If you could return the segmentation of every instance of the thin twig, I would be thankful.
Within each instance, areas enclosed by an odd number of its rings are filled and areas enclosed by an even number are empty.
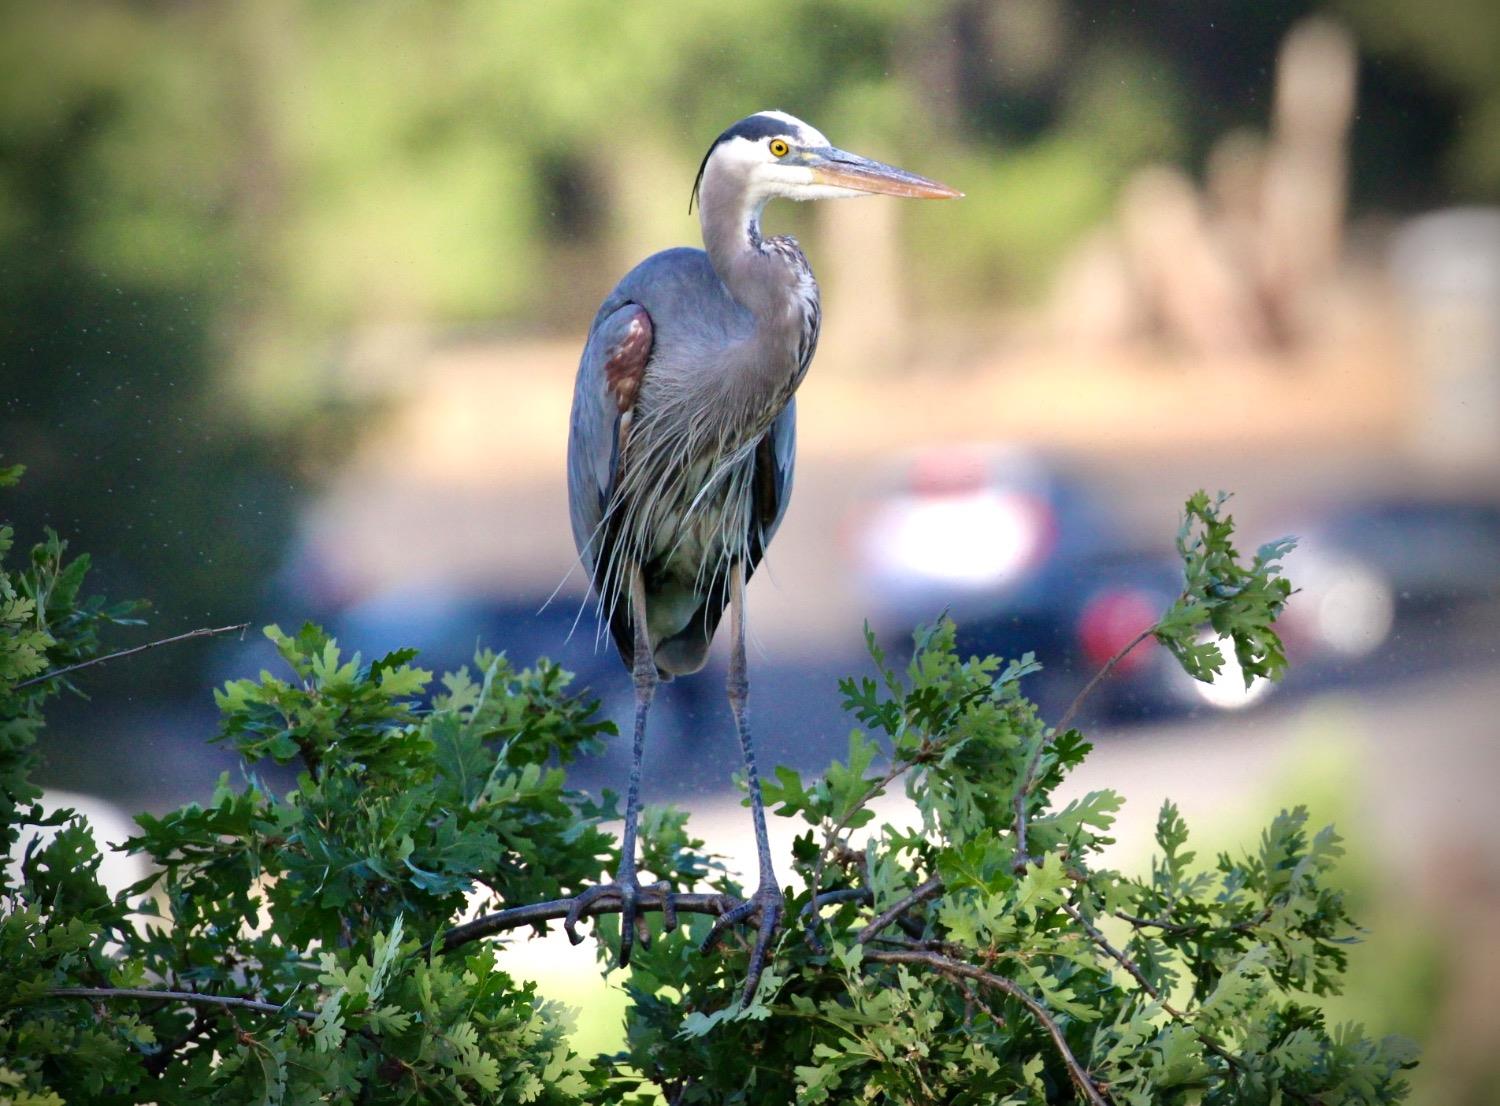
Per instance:
[[[1026,804],[1034,787],[1042,756],[1057,737],[1067,732],[1069,725],[1095,687],[1135,648],[1155,631],[1156,623],[1142,631],[1107,661],[1078,693],[1064,712],[1058,723],[1039,740],[1028,761],[1026,769],[1018,786],[1013,804],[1016,846],[1013,866],[1017,872],[1023,871],[1031,861],[1027,839],[1027,821]]]
[[[1122,912],[1115,912],[1115,916],[1137,928],[1158,928],[1164,932],[1179,936],[1197,933],[1210,928],[1226,929],[1232,932],[1241,933],[1250,932],[1268,920],[1271,914],[1271,909],[1267,908],[1253,919],[1224,926],[1214,926],[1210,923],[1178,923],[1158,918],[1144,918]]]
[[[441,937],[441,950],[447,952],[468,943],[510,930],[566,918],[574,904],[575,898],[565,898],[516,907],[489,914],[451,928]],[[733,897],[716,893],[674,893],[670,895],[676,913],[720,915],[737,903]],[[866,899],[870,893],[864,888],[844,888],[816,896],[811,905],[816,908],[831,904]],[[597,899],[585,907],[582,917],[619,913],[623,907],[617,897]],[[665,905],[663,896],[652,894],[638,900],[636,910],[642,913],[663,911]]]
[[[933,897],[943,890],[943,882],[940,876],[933,876],[872,920],[855,936],[856,943],[865,944],[914,906]]]
[[[808,905],[808,909],[820,909],[825,906],[852,902],[869,903],[873,901],[873,894],[868,888],[860,887],[849,887],[836,889],[824,892],[816,896]]]
[[[244,997],[141,988],[79,987],[52,988],[35,998],[58,997],[109,1000],[124,999],[139,999],[216,1006],[284,1016],[304,1020],[314,1020],[317,1015],[314,1011],[292,1010],[284,1006]]]
[[[820,886],[830,850],[836,839],[848,825],[856,813],[862,809],[902,774],[918,762],[896,760],[882,778],[870,787],[864,794],[826,833],[810,881],[813,888]],[[805,938],[814,951],[820,954],[826,951],[816,933],[821,920],[816,910],[806,911]]]
[[[917,964],[927,966],[955,981],[969,979],[1007,994],[1026,1008],[1048,1033],[1072,1080],[1091,1106],[1108,1106],[1107,1102],[1069,1046],[1060,1026],[1043,1004],[1011,980],[963,961],[929,951],[881,950],[867,950],[863,957],[864,962]]]
[[[994,1011],[979,995],[969,980],[964,979],[956,981],[966,994],[966,1025],[971,1019],[971,1011],[967,1008],[971,1006],[980,1010],[999,1028],[1003,1030],[1006,1026],[1006,1022],[1003,1016]]]
[[[1074,903],[1064,903],[1063,908],[1084,930],[1093,942],[1103,951],[1123,967],[1166,1013],[1175,1018],[1185,1021],[1186,1015],[1169,1003],[1156,986],[1150,982],[1143,972],[1128,955],[1114,946],[1100,930],[1087,920]]]
[[[566,918],[576,900],[570,897],[501,910],[451,928],[441,938],[441,950],[447,952],[466,944],[509,930]],[[714,892],[672,895],[675,910],[679,913],[720,915],[734,900]],[[620,912],[623,906],[618,898],[602,898],[589,903],[582,912],[583,918]],[[662,911],[665,905],[660,896],[643,897],[638,900],[636,908],[639,913]]]
[[[1055,727],[1057,733],[1065,732],[1071,722],[1095,687],[1131,652],[1155,632],[1158,624],[1154,623],[1149,627],[1143,630],[1105,663],[1076,695]]]
[[[883,934],[871,938],[872,943],[888,945],[898,948],[935,952],[959,958],[969,955],[970,951],[962,946],[939,939],[931,939],[900,937],[890,934]]]
[[[249,622],[214,628],[205,627],[94,658],[38,675],[13,685],[13,690],[18,690],[90,667],[159,647],[195,638],[215,636],[247,630]]]

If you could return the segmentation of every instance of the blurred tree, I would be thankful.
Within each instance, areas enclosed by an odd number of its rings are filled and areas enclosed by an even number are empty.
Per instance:
[[[159,595],[158,627],[171,631],[250,608],[291,523],[291,428],[255,428],[221,398],[224,325],[232,315],[247,257],[240,219],[242,182],[226,97],[234,87],[216,52],[185,48],[176,30],[203,32],[209,23],[128,5],[71,4],[42,7],[9,4],[0,44],[0,254],[0,441],[32,462],[32,477],[15,498],[19,521],[63,527],[103,551],[98,573],[114,587]],[[165,684],[180,684],[190,673],[163,665]]]
[[[1199,163],[1226,128],[1267,123],[1273,54],[1289,26],[1318,6],[1308,1],[1108,4],[1092,0],[950,0],[917,8],[887,0],[747,0],[729,7],[573,0],[537,5],[458,0],[421,6],[265,1],[252,5],[0,0],[0,370],[0,441],[33,463],[22,518],[61,521],[97,550],[112,588],[161,596],[163,629],[246,604],[289,526],[292,490],[342,438],[322,403],[338,393],[344,345],[395,324],[419,330],[499,321],[514,327],[579,330],[611,276],[649,250],[694,237],[685,209],[692,169],[711,135],[746,112],[774,104],[806,116],[838,139],[960,182],[971,198],[955,209],[904,215],[906,280],[920,306],[988,313],[1000,299],[1040,288],[1063,250],[1113,209],[1118,188],[1145,162]],[[1500,173],[1500,93],[1493,65],[1494,5],[1481,0],[1443,0],[1438,13],[1338,1],[1380,63],[1365,68],[1353,151],[1356,195],[1366,204],[1434,202],[1434,180],[1447,179],[1476,199],[1495,195]],[[805,210],[774,214],[800,233],[816,233]]]
[[[1338,0],[1337,9],[1352,23],[1377,63],[1366,77],[1366,89],[1396,132],[1385,137],[1383,165],[1365,165],[1393,190],[1418,192],[1433,153],[1439,158],[1443,171],[1439,177],[1463,199],[1500,202],[1500,66],[1500,7],[1488,0],[1441,0],[1415,7],[1390,0]]]

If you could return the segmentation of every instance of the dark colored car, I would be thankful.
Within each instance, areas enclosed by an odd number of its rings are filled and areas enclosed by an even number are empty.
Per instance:
[[[1019,448],[971,446],[925,452],[909,461],[898,487],[864,507],[852,527],[854,560],[875,611],[875,627],[885,646],[898,656],[908,649],[911,627],[947,612],[958,624],[962,650],[1013,658],[1030,651],[1044,664],[1043,672],[1030,680],[1029,693],[1048,709],[1065,703],[1090,663],[1078,644],[1079,622],[1100,585],[1137,576],[1154,578],[1160,560],[1129,551],[1122,527],[1085,481],[1039,453]],[[1103,648],[1113,615],[1089,632],[1091,648]]]
[[[1028,691],[1054,719],[1099,668],[1160,616],[1181,589],[1180,569],[1170,549],[1135,549],[1116,517],[1085,479],[1036,452],[1006,447],[963,447],[925,453],[909,463],[899,486],[864,507],[853,526],[855,562],[878,612],[877,633],[897,656],[909,649],[909,627],[946,611],[958,622],[963,650],[1012,657],[1032,651],[1045,666]],[[1293,665],[1284,686],[1246,685],[1229,649],[1224,672],[1210,685],[1189,679],[1151,638],[1135,648],[1094,692],[1088,715],[1120,720],[1156,717],[1197,708],[1241,709],[1282,694],[1388,677],[1416,664],[1453,662],[1472,628],[1454,632],[1469,612],[1480,620],[1500,602],[1500,505],[1492,501],[1410,497],[1349,500],[1302,513],[1305,523],[1284,528],[1300,540],[1284,567],[1298,590],[1279,624]]]

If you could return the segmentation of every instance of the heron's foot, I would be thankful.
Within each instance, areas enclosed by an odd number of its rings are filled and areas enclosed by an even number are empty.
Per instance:
[[[645,918],[641,911],[643,907],[660,908],[664,916],[663,932],[671,932],[677,927],[676,904],[669,884],[665,880],[643,887],[633,869],[618,872],[616,880],[589,888],[576,896],[564,922],[564,928],[570,941],[576,946],[584,940],[575,927],[584,916],[608,912],[604,909],[593,909],[601,903],[619,902],[621,915],[619,955],[619,966],[627,967],[637,938],[643,948],[650,948],[651,934]]]
[[[731,928],[754,917],[757,921],[758,933],[752,950],[746,979],[741,998],[741,1006],[747,1006],[754,996],[767,961],[771,941],[777,931],[784,912],[785,900],[782,890],[772,881],[763,880],[754,895],[736,904],[731,905],[718,917],[701,946],[702,953],[709,953]]]

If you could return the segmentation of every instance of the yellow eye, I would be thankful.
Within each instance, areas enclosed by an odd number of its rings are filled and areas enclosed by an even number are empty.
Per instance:
[[[772,140],[769,145],[769,149],[773,156],[780,158],[785,156],[789,151],[789,147],[787,142],[778,138]]]

